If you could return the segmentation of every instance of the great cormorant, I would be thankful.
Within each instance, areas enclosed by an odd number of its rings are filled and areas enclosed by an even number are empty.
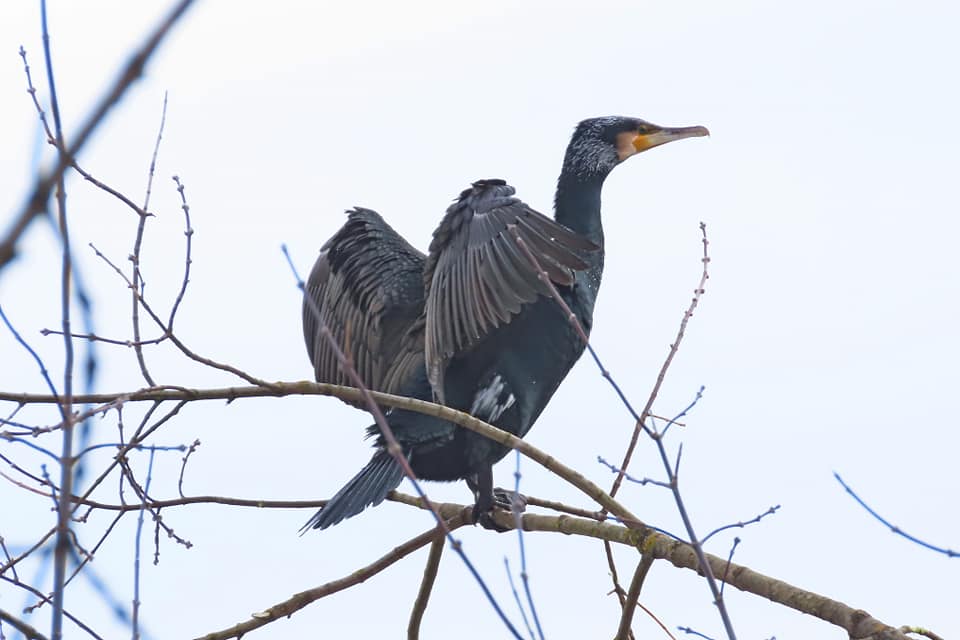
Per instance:
[[[480,180],[462,192],[439,223],[426,256],[410,245],[373,210],[358,208],[349,211],[347,223],[324,245],[308,280],[303,308],[305,342],[318,382],[352,385],[319,332],[318,314],[351,360],[368,389],[436,401],[467,413],[523,438],[586,347],[513,237],[516,232],[526,243],[588,333],[603,268],[603,232],[601,222],[601,188],[610,171],[630,156],[673,140],[708,135],[706,127],[665,128],[630,117],[602,117],[580,121],[567,148],[555,195],[555,221],[537,212],[514,196],[514,189],[501,180]],[[418,479],[448,481],[466,479],[475,496],[474,518],[492,528],[490,512],[494,505],[492,466],[509,451],[500,444],[444,420],[405,410],[391,409],[385,415]],[[379,503],[402,481],[403,472],[378,436],[372,460],[304,526],[324,529]],[[379,436],[379,429],[373,424],[367,434]]]

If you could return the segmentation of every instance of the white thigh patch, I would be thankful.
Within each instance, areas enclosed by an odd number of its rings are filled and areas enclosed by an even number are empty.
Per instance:
[[[498,373],[492,380],[488,386],[479,390],[475,396],[469,413],[478,418],[492,423],[498,419],[502,413],[514,404],[516,400],[513,394],[507,390],[507,385]]]

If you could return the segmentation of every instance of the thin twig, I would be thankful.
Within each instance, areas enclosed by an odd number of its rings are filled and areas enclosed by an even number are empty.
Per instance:
[[[544,635],[530,587],[526,557],[520,506],[521,455],[518,450],[515,456],[516,460],[515,467],[515,488],[511,506],[511,511],[514,517],[518,538],[518,543],[521,560],[521,578],[527,602],[539,639],[544,640]]]
[[[632,620],[638,601],[641,589],[646,576],[654,560],[653,556],[645,553],[641,558],[635,570],[626,598],[626,602],[623,609],[617,633],[616,640],[627,640],[630,634]]]
[[[167,509],[173,507],[206,504],[261,509],[315,509],[324,507],[328,500],[276,500],[256,498],[240,498],[227,496],[199,495],[162,500],[151,498],[144,504],[151,510]],[[74,494],[70,499],[74,504],[100,510],[124,513],[138,511],[144,506],[139,503],[113,504],[95,500]],[[591,519],[595,519],[595,512],[575,509],[561,504],[527,496],[528,505],[539,504],[554,504],[559,506],[557,511]],[[419,505],[416,497],[394,491],[387,495],[387,500],[410,505]],[[50,497],[51,493],[21,483],[0,472],[0,477],[4,477],[17,486],[46,497]],[[42,478],[30,476],[42,486],[49,486]],[[1,565],[0,572],[5,571],[14,565]]]
[[[133,489],[138,499],[149,503],[150,499],[145,487],[141,487],[128,463],[126,456],[119,456],[119,462],[122,474],[127,480]],[[159,527],[163,528],[167,535],[178,543],[189,549],[193,546],[192,542],[177,535],[174,530],[163,521],[158,509],[149,508],[154,521]]]
[[[115,467],[120,465],[126,454],[161,426],[178,414],[181,408],[186,405],[187,401],[181,401],[161,418],[148,428],[144,427],[160,403],[154,404],[147,412],[140,425],[128,444],[118,452],[106,469],[94,480],[83,495],[83,499],[88,498],[93,492],[112,472]],[[79,503],[74,509],[74,513],[80,507]]]
[[[753,523],[757,523],[767,516],[774,514],[780,509],[781,505],[774,505],[766,511],[747,521],[743,521],[722,526],[714,530],[708,534],[701,540],[701,544],[705,544],[711,537],[718,533],[733,528],[743,528]]]
[[[621,586],[613,555],[612,545],[610,541],[604,540],[603,544],[608,564],[609,573],[613,584],[613,588],[610,593],[614,593],[617,597],[622,610],[626,609],[627,597],[627,591]],[[633,635],[632,630],[628,628],[628,639],[633,640]]]
[[[661,369],[656,382],[642,413],[638,416],[625,395],[602,364],[598,356],[589,344],[588,337],[576,316],[563,299],[536,257],[526,244],[515,227],[509,228],[517,245],[538,272],[538,277],[545,285],[587,347],[604,376],[613,387],[627,409],[636,421],[633,434],[609,496],[614,498],[625,473],[641,431],[646,432],[655,441],[665,469],[668,475],[675,502],[688,533],[690,543],[702,559],[704,553],[697,539],[677,485],[675,469],[669,463],[663,443],[662,433],[658,433],[648,427],[646,422],[663,381],[682,340],[689,320],[698,304],[709,276],[707,266],[710,261],[705,223],[700,222],[703,248],[702,269],[701,278],[690,305],[684,315],[676,338]],[[736,638],[729,616],[709,564],[704,563],[704,574],[727,633],[729,640]],[[612,556],[608,556],[612,573],[616,570],[612,565]],[[702,387],[692,405],[696,403],[702,393]],[[679,455],[675,468],[679,467]]]
[[[66,577],[66,565],[70,543],[69,535],[70,517],[69,497],[72,493],[74,459],[72,455],[73,439],[73,384],[74,350],[71,334],[71,321],[70,306],[72,287],[72,262],[64,179],[61,171],[56,180],[57,220],[62,243],[60,300],[61,304],[61,327],[64,334],[64,354],[62,414],[64,418],[60,463],[61,469],[61,496],[57,503],[57,526],[54,547],[53,574],[53,607],[51,627],[52,640],[61,640],[63,631],[64,586]],[[47,17],[47,5],[45,0],[41,0],[41,20],[44,57],[59,163],[65,166],[69,164],[63,132],[54,76]]]
[[[147,508],[149,487],[152,479],[152,473],[155,454],[155,450],[151,449],[146,480],[141,505],[138,516],[135,538],[134,571],[134,594],[132,603],[131,626],[133,639],[136,640],[140,637],[139,620],[140,598],[140,545],[144,516],[144,512]]]
[[[697,404],[702,398],[705,387],[701,385],[692,401],[679,413],[671,419],[665,421],[666,423],[662,430],[658,431],[661,438],[665,437],[668,430],[674,425],[680,425],[679,419],[687,415]],[[649,414],[651,421],[655,423],[653,414]]]
[[[47,142],[56,148],[57,144],[56,138],[51,130],[44,110],[37,97],[37,91],[33,84],[26,50],[21,46],[19,52],[24,64],[24,70],[27,82],[27,91],[30,95],[47,138]],[[130,199],[120,192],[99,180],[80,166],[75,159],[71,159],[70,167],[79,173],[85,180],[119,200],[137,213],[142,215],[144,211]]]
[[[703,251],[701,276],[693,297],[681,320],[677,335],[674,341],[670,346],[667,357],[662,365],[653,388],[642,411],[640,419],[636,424],[622,462],[619,466],[620,471],[611,488],[610,494],[615,497],[623,480],[639,438],[640,433],[646,428],[645,422],[648,417],[671,364],[678,350],[685,333],[687,325],[695,310],[705,290],[706,282],[709,278],[708,267],[710,260],[708,251],[709,243],[707,237],[705,223],[701,222],[700,227],[702,238]]]
[[[120,520],[124,512],[118,513],[101,535],[98,541],[77,565],[74,570],[65,583],[67,586],[81,572],[88,562],[92,560],[99,549],[106,541],[109,536]]]
[[[39,367],[41,375],[51,393],[52,403],[56,403],[61,413],[61,417],[65,420],[66,416],[63,412],[63,408],[60,397],[43,361],[38,354],[26,341],[14,327],[4,312],[1,304],[0,306],[0,317],[17,342],[29,353]],[[24,403],[21,403],[21,407],[18,407],[17,412],[21,408]]]
[[[928,543],[907,533],[881,516],[869,506],[866,502],[862,500],[854,490],[846,484],[837,472],[834,472],[834,477],[851,497],[874,518],[883,524],[892,532],[922,547],[932,550],[950,557],[960,557],[960,552]]]
[[[157,338],[136,341],[128,339],[123,339],[109,338],[95,334],[87,333],[72,333],[71,338],[85,340],[91,342],[100,342],[113,345],[129,347],[144,346],[158,344],[168,339],[168,337],[164,335]],[[63,335],[63,331],[45,328],[40,330],[40,334],[44,336],[55,335]]]
[[[43,593],[31,585],[13,579],[13,578],[3,575],[0,571],[0,580],[3,580],[32,594],[41,598],[47,597]],[[62,614],[95,640],[104,640],[95,631],[85,624],[77,617],[65,610]],[[51,536],[53,531],[51,529]]]
[[[504,555],[504,562],[505,570],[510,588],[522,620],[529,636],[531,640],[535,640],[535,635],[527,617],[526,612],[514,582],[512,570],[511,570],[508,557]]]
[[[679,447],[675,464],[671,466],[663,441],[662,434],[657,433],[653,438],[665,470],[667,474],[672,495],[688,537],[688,543],[693,550],[699,560],[703,575],[714,598],[714,604],[717,608],[724,626],[725,631],[729,640],[735,640],[736,637],[730,617],[726,607],[711,564],[706,559],[706,554],[694,528],[680,491],[678,474],[682,451],[682,443]]]
[[[144,285],[140,268],[142,245],[146,223],[149,216],[148,209],[151,195],[156,163],[166,119],[167,101],[167,95],[165,92],[160,123],[149,167],[147,183],[143,206],[139,213],[139,219],[135,237],[133,250],[130,257],[132,264],[132,327],[135,353],[142,376],[149,386],[154,386],[155,383],[147,367],[141,344],[139,308]]]
[[[24,64],[24,71],[27,82],[27,90],[32,100],[49,143],[56,148],[59,157],[64,148],[59,118],[59,112],[51,73],[49,72],[51,92],[57,123],[57,135],[52,132],[45,113],[38,100],[36,88],[34,87],[25,49],[21,46],[19,52]],[[84,326],[92,334],[93,319],[91,302],[79,272],[74,264],[71,272],[73,295],[77,301]],[[93,389],[96,370],[96,351],[93,344],[87,344],[83,370],[86,374],[86,391]],[[131,206],[136,207],[125,196],[97,180],[72,160],[71,166],[87,180]],[[59,191],[62,187],[62,177],[58,182],[58,211],[66,211],[62,206],[62,195]],[[77,481],[81,478],[84,468],[82,463],[77,463],[74,471]],[[86,442],[90,428],[81,428],[80,438],[82,443]],[[49,62],[48,42],[44,42],[46,56]],[[61,239],[65,244],[69,240],[61,234]],[[80,420],[74,424],[81,424]]]
[[[646,615],[657,624],[670,640],[677,640],[665,623],[647,607],[638,601],[636,606],[643,610]],[[632,636],[632,630],[631,632],[631,638]]]
[[[728,555],[727,562],[724,572],[721,578],[721,583],[720,592],[722,596],[726,582],[729,571],[729,569],[735,550],[741,541],[739,537],[735,537],[732,545]]]
[[[420,633],[420,627],[438,571],[439,565],[446,539],[445,535],[437,535],[430,548],[421,583],[411,614],[408,626],[408,640],[418,640]]]
[[[6,418],[0,419],[0,424],[12,426],[18,426],[23,427],[24,425],[22,423],[14,422],[13,419],[24,407],[24,405],[16,405],[13,409],[7,416]],[[2,307],[0,307],[0,313],[2,313]],[[42,360],[40,363],[41,367],[43,366]]]
[[[154,445],[136,444],[130,450],[142,451],[147,450],[152,452],[157,451],[172,451],[185,452],[189,448],[185,445]],[[87,447],[79,452],[76,456],[78,459],[91,452],[98,450],[107,448],[112,449],[122,449],[128,445],[123,442],[105,442]]]
[[[689,627],[679,626],[678,630],[683,632],[688,635],[693,635],[704,639],[705,640],[714,640],[713,638],[695,630]]]
[[[210,504],[261,509],[289,509],[293,508],[314,509],[325,506],[327,500],[282,500],[248,499],[212,495],[192,496],[163,500],[149,499],[142,504],[111,504],[75,495],[70,498],[72,503],[78,505],[106,511],[114,511],[124,513],[138,511],[144,507],[150,510],[158,510],[171,507],[201,504]],[[11,480],[19,486],[32,492],[48,497],[49,493],[36,489],[31,488]],[[8,565],[3,565],[0,569],[5,570]],[[7,477],[1,472],[0,476]]]
[[[0,608],[0,621],[5,622],[14,628],[28,640],[46,640],[46,637],[39,631],[27,623]]]
[[[190,446],[182,460],[181,468],[178,480],[178,492],[182,499],[185,497],[182,489],[185,470],[189,458],[200,445],[201,443],[199,439],[196,439]]]
[[[46,532],[43,536],[17,556],[13,557],[0,567],[0,577],[6,577],[2,575],[8,570],[20,563],[21,561],[30,556],[36,551],[45,545],[47,541],[53,537],[56,532],[56,526]]]
[[[528,507],[533,506],[544,508],[559,512],[577,516],[596,519],[601,521],[605,518],[596,511],[570,506],[560,502],[533,497],[528,495],[526,501]]]
[[[143,207],[144,212],[149,210],[149,204],[152,192],[152,188],[160,145],[162,140],[165,125],[168,102],[168,94],[165,90],[163,101],[160,123],[151,158],[149,167]]]
[[[202,636],[199,640],[225,640],[231,638],[238,638],[253,630],[280,618],[287,617],[315,601],[364,581],[377,574],[417,549],[431,543],[436,539],[439,529],[434,527],[398,546],[371,564],[352,572],[347,576],[299,593],[286,600],[255,614],[248,620],[223,630]],[[462,508],[459,514],[446,521],[446,529],[452,531],[469,522],[467,509]]]
[[[630,482],[643,486],[649,484],[663,488],[670,489],[670,483],[646,477],[642,478],[636,478],[624,472],[623,477]],[[614,474],[618,474],[622,472],[620,468],[609,462],[601,456],[597,456],[597,462],[606,467]]]
[[[170,341],[187,357],[203,365],[231,373],[251,384],[269,387],[270,383],[249,374],[231,365],[218,362],[195,353],[184,344],[177,336],[172,333],[164,322],[147,302],[141,293],[134,290],[140,301],[142,307]],[[105,255],[91,243],[89,245],[97,255],[121,277],[129,288],[133,289],[133,284],[121,270]]]
[[[909,633],[923,636],[929,638],[929,640],[945,640],[941,636],[925,628],[914,626],[902,626],[899,630],[904,633]]]
[[[181,208],[184,213],[186,245],[185,252],[184,271],[180,289],[171,308],[169,319],[167,323],[167,332],[172,333],[176,314],[185,295],[189,280],[192,261],[192,239],[194,231],[191,225],[190,212],[190,208],[187,202],[185,194],[185,188],[179,177],[175,175],[172,179],[175,183],[181,200]]]
[[[71,496],[70,501],[78,506],[82,505],[89,506],[93,509],[98,508],[105,510],[111,510],[119,512],[102,534],[96,545],[88,552],[82,553],[82,559],[73,570],[71,574],[65,581],[65,586],[70,584],[73,580],[94,557],[96,553],[109,536],[124,514],[130,511],[138,511],[142,509],[142,505],[136,504],[108,505],[102,505],[93,501],[89,501],[77,496]],[[50,600],[45,596],[32,606],[31,610],[40,606]],[[152,508],[156,507],[151,500],[147,503]]]
[[[47,449],[25,438],[5,435],[3,438],[9,441],[26,446],[46,456],[54,461],[59,463],[60,459],[58,455]],[[52,483],[49,484],[53,487]]]
[[[94,133],[111,109],[142,74],[147,62],[173,27],[193,4],[193,0],[180,0],[153,30],[138,50],[134,52],[115,81],[91,110],[88,118],[72,138],[73,142],[59,158],[52,170],[38,178],[25,206],[14,218],[14,223],[0,244],[0,269],[15,256],[17,243],[34,216],[44,211],[51,192],[72,161]]]
[[[12,560],[9,551],[6,546],[4,538],[0,535],[0,550],[2,550],[7,563],[10,563]],[[15,580],[20,580],[18,575],[15,567],[13,566],[12,575]]]

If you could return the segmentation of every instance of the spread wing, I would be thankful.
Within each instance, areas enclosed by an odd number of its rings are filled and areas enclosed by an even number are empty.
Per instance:
[[[348,221],[323,247],[308,279],[303,304],[303,329],[308,354],[314,367],[316,381],[354,386],[340,366],[333,349],[320,332],[323,324],[329,328],[337,344],[352,361],[364,384],[370,389],[395,393],[413,369],[422,362],[422,348],[405,338],[410,328],[422,313],[424,301],[423,274],[425,256],[410,245],[373,210],[357,208],[348,212]]]
[[[449,209],[434,235],[424,273],[424,284],[427,295],[425,310],[425,354],[428,377],[438,399],[443,402],[443,373],[447,363],[453,356],[478,344],[486,335],[507,323],[527,304],[550,294],[546,283],[540,279],[537,269],[518,245],[513,234],[519,235],[552,281],[559,285],[572,285],[576,271],[588,268],[583,253],[599,249],[593,242],[532,209],[513,196],[515,190],[501,180],[486,180],[472,184]]]

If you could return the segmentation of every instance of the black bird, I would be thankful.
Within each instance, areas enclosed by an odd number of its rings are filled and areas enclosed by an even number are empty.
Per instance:
[[[370,389],[435,401],[470,414],[523,438],[585,347],[512,234],[518,232],[587,332],[591,330],[593,310],[602,275],[604,254],[600,195],[605,178],[621,162],[642,151],[674,140],[709,135],[705,127],[666,128],[630,117],[600,117],[579,122],[567,148],[555,195],[555,221],[537,212],[514,196],[515,190],[500,179],[475,181],[447,210],[425,256],[410,245],[374,211],[358,208],[349,211],[347,223],[324,245],[308,280],[303,307],[304,336],[317,381],[353,386],[319,332],[318,315],[353,362],[362,380]],[[393,409],[385,415],[418,479],[448,481],[465,479],[475,495],[474,517],[485,526],[494,527],[490,512],[495,503],[491,467],[509,451],[495,442],[446,421],[410,411]],[[378,436],[374,458],[304,526],[324,529],[379,503],[402,481],[403,473]],[[367,435],[380,436],[373,424]]]

